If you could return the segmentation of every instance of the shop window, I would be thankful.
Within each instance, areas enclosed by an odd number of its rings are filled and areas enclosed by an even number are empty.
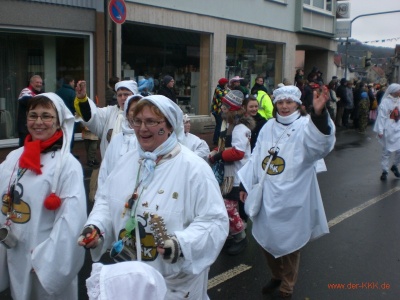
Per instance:
[[[199,114],[200,72],[199,74],[201,58],[200,49],[200,34],[193,32],[135,24],[122,24],[122,42],[123,46],[121,51],[122,71],[121,77],[134,79],[138,82],[144,78],[153,78],[154,82],[154,88],[150,93],[156,94],[161,87],[163,76],[168,75],[174,77],[175,82],[174,91],[176,95],[178,104],[182,109],[184,113],[193,114]]]
[[[249,82],[250,88],[254,85],[255,79],[258,75],[262,75],[264,78],[264,83],[269,92],[272,92],[276,84],[275,80],[276,66],[276,59],[277,49],[276,44],[263,42],[262,41],[241,39],[232,37],[227,37],[227,49],[226,72],[225,76],[229,79],[235,76],[238,76],[245,79]]]
[[[48,92],[55,92],[59,86],[61,78],[67,74],[79,79],[86,79],[90,85],[89,51],[88,46],[89,37],[85,36],[63,36],[56,34],[40,34],[34,33],[30,34],[13,31],[5,32],[0,32],[0,148],[2,144],[1,140],[16,138],[18,137],[17,128],[16,124],[17,120],[18,104],[17,100],[22,89],[29,85],[29,79],[34,75],[40,75],[43,80],[43,91]]]

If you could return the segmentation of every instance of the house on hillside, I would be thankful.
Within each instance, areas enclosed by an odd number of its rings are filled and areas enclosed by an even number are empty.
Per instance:
[[[400,46],[398,43],[395,48],[395,50],[394,57],[392,61],[392,72],[391,77],[390,79],[391,83],[399,83],[400,85]]]
[[[366,78],[367,82],[377,83],[384,84],[387,82],[385,71],[379,66],[370,66],[370,67],[366,69]]]

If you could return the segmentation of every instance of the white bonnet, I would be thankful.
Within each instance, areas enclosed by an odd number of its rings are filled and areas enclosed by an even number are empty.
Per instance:
[[[167,290],[164,278],[156,269],[145,263],[137,261],[127,261],[114,264],[106,265],[99,263],[93,263],[91,275],[86,281],[87,291],[90,300],[126,300],[135,299],[139,300],[152,299],[164,299]]]
[[[136,81],[130,80],[123,80],[125,81],[120,81],[115,84],[115,90],[118,91],[118,89],[123,88],[121,87],[125,88],[129,90],[134,94],[138,94],[138,89]]]
[[[183,122],[185,123],[191,120],[190,119],[190,118],[188,114],[184,114],[186,115],[183,115]]]
[[[126,116],[128,112],[128,108],[130,104],[132,99],[136,99],[136,101],[138,101],[144,97],[140,94],[135,94],[130,96],[129,96],[126,100],[124,104],[124,113]]]
[[[300,104],[302,104],[301,99],[300,101],[301,96],[301,92],[296,86],[290,85],[288,86],[284,86],[274,90],[273,93],[274,98],[273,101],[274,105],[278,100],[290,99]]]

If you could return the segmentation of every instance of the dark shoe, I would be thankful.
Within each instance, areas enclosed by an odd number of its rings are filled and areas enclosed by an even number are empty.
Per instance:
[[[387,178],[388,173],[384,171],[383,173],[382,171],[382,174],[380,178],[380,180],[385,181]]]
[[[391,170],[397,178],[400,178],[400,173],[397,167],[398,166],[392,165]]]
[[[274,292],[280,285],[281,284],[281,280],[277,279],[271,279],[268,284],[263,287],[262,290],[262,294],[270,294]]]
[[[248,241],[247,237],[246,237],[239,241],[234,241],[230,247],[226,249],[227,254],[232,255],[236,255],[242,252],[246,247],[248,243]]]
[[[97,160],[93,160],[92,162],[94,166],[98,166],[100,164]]]
[[[279,291],[279,295],[278,299],[281,299],[288,300],[292,299],[292,295],[291,293],[287,293],[285,292]]]

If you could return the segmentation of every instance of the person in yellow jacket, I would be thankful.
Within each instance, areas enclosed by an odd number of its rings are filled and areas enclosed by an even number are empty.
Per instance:
[[[260,90],[257,91],[257,100],[259,104],[259,106],[258,111],[261,116],[267,120],[273,117],[272,115],[273,109],[273,104],[270,97],[269,96],[266,92],[260,89]]]

